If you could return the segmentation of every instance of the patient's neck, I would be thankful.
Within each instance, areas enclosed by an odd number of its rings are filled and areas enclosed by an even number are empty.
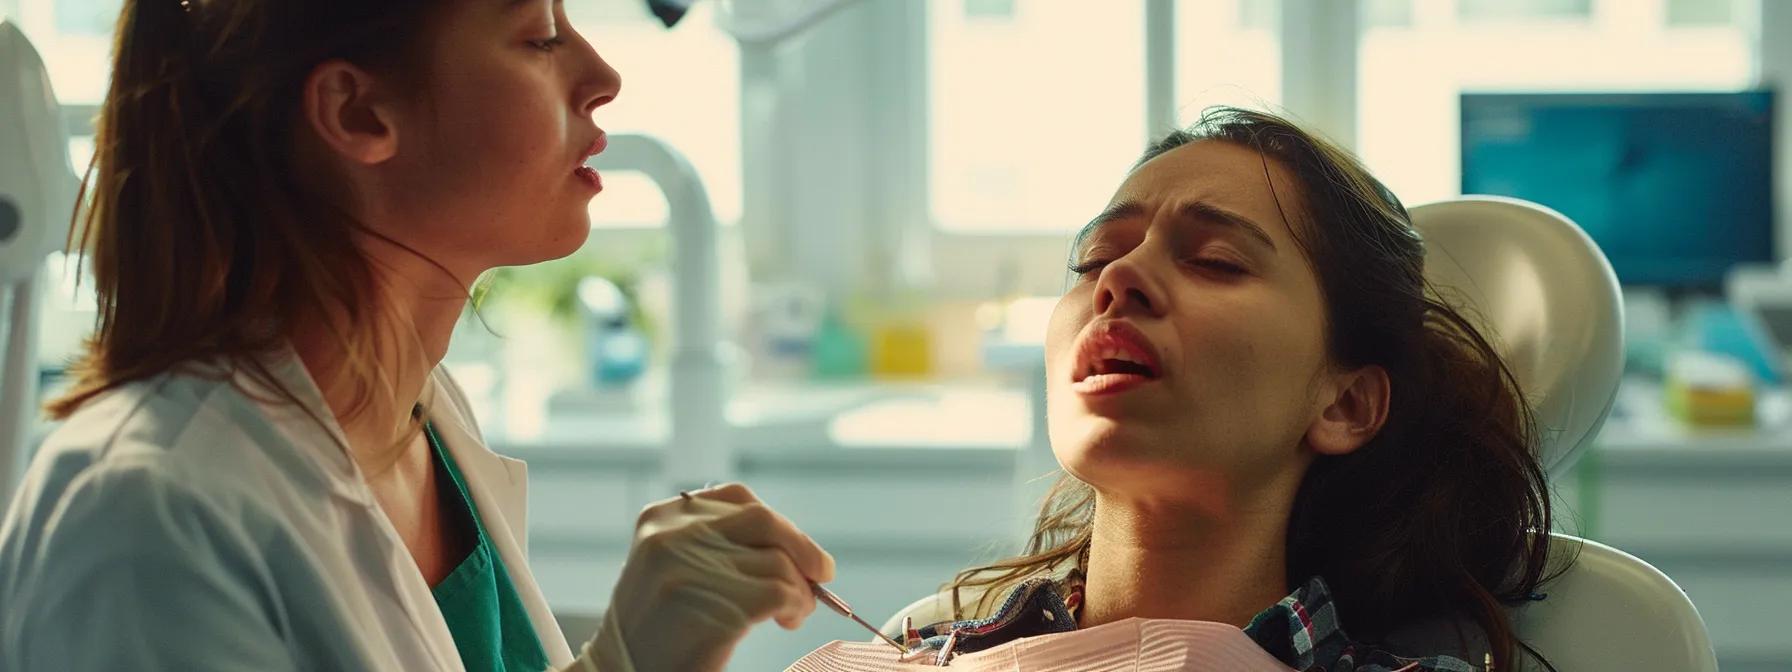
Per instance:
[[[1098,494],[1092,544],[1086,569],[1085,604],[1078,620],[1083,628],[1134,617],[1197,620],[1227,623],[1241,627],[1286,595],[1285,560],[1286,525],[1292,496],[1257,499],[1257,506],[1220,513],[1188,503],[1141,500]]]

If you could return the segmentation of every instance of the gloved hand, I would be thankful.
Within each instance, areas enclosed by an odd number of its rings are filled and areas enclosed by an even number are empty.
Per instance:
[[[638,520],[634,541],[598,635],[586,645],[572,669],[602,672],[708,671],[722,669],[732,651],[751,625],[771,618],[787,629],[797,629],[817,605],[808,583],[833,580],[835,560],[785,518],[768,508],[744,485],[730,484],[688,493],[691,497],[670,499],[646,507]]]

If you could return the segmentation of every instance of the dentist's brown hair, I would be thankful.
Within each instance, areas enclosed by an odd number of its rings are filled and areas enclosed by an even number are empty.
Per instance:
[[[354,242],[357,235],[375,235],[333,202],[333,179],[294,161],[304,83],[317,65],[336,58],[405,83],[425,78],[424,47],[434,21],[450,3],[421,0],[125,0],[115,31],[110,87],[98,113],[94,160],[84,180],[71,241],[72,251],[84,252],[98,298],[97,327],[74,366],[72,391],[47,405],[51,417],[65,418],[95,396],[128,383],[199,363],[223,363],[219,376],[238,368],[295,404],[294,392],[281,386],[259,357],[285,344],[292,321],[308,315],[340,314],[355,329],[332,331],[357,411],[380,389],[375,341],[383,316],[372,300],[373,267]]]

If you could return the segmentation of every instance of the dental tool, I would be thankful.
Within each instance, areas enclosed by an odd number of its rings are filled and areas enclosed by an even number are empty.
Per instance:
[[[906,654],[908,649],[856,615],[845,601],[818,583],[810,582],[810,587],[818,599],[832,610],[858,624],[874,634],[882,641],[891,645]]]

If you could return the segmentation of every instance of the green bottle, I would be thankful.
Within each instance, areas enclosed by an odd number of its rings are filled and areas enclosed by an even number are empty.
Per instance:
[[[830,308],[826,312],[814,335],[813,348],[813,375],[818,379],[844,380],[862,378],[866,372],[866,346],[863,336],[844,320],[837,309]]]

